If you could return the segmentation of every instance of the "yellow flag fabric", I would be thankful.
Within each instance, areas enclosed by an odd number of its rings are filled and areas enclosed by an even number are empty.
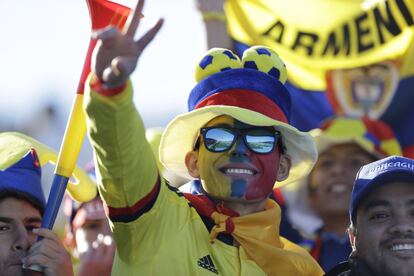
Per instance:
[[[271,47],[277,51],[288,67],[289,81],[299,87],[310,90],[325,90],[326,86],[325,77],[326,72],[330,70],[364,66],[386,60],[391,60],[399,62],[400,74],[402,78],[414,74],[414,66],[410,66],[414,60],[414,0],[378,0],[366,1],[318,0],[225,0],[225,10],[228,22],[228,30],[231,37],[237,41],[251,46],[259,44]]]
[[[277,203],[268,198],[264,211],[250,214],[238,217],[230,217],[218,212],[213,212],[212,217],[216,224],[209,235],[214,240],[219,233],[226,231],[228,222],[233,225],[231,234],[245,251],[248,257],[255,261],[268,275],[302,275],[313,276],[324,275],[323,271],[309,253],[302,248],[279,236],[279,229],[281,214],[281,210]]]

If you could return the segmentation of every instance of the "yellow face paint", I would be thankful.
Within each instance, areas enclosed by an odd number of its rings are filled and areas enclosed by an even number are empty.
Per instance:
[[[227,177],[218,170],[223,165],[229,162],[228,152],[215,153],[208,151],[204,146],[202,141],[199,150],[199,160],[198,160],[200,172],[201,182],[204,189],[208,194],[214,197],[224,199],[229,198],[231,193],[230,189],[231,187],[231,179]],[[209,122],[206,126],[220,125],[233,126],[234,124],[234,118],[227,116],[221,116],[215,118]]]
[[[211,196],[219,199],[236,201],[255,200],[261,200],[269,196],[272,190],[277,177],[277,171],[279,159],[279,153],[277,149],[267,154],[257,154],[249,150],[242,138],[239,136],[230,150],[223,152],[211,152],[206,149],[202,140],[199,149],[198,164],[200,175],[200,179],[204,190]],[[225,126],[235,128],[248,128],[253,127],[226,115],[215,118],[205,125],[206,127],[213,126]]]

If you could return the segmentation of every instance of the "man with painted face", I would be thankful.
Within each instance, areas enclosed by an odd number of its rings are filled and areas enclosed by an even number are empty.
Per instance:
[[[34,144],[19,133],[3,132],[0,136],[0,275],[8,276],[31,275],[38,275],[53,276],[57,275],[68,276],[74,275],[69,254],[63,246],[57,235],[48,229],[40,228],[42,219],[46,204],[41,185],[41,163],[37,153],[41,156],[39,143]],[[40,265],[44,268],[44,273],[32,272],[24,268],[35,264]],[[38,236],[44,237],[42,240],[35,242]]]
[[[366,118],[356,118],[341,116],[336,116],[325,121],[320,127],[309,132],[314,138],[317,146],[319,157],[309,176],[282,188],[287,204],[287,219],[302,235],[297,235],[295,231],[282,226],[281,233],[293,241],[308,248],[313,256],[325,271],[329,270],[340,262],[346,260],[351,252],[351,247],[346,232],[349,222],[348,211],[352,188],[356,174],[361,166],[390,155],[401,155],[401,149],[391,129],[383,122]]]
[[[337,275],[344,276],[414,276],[414,160],[398,156],[391,156],[366,165],[359,170],[354,184],[349,212],[351,223],[348,231],[353,250],[348,262],[340,264],[327,274],[331,276]]]
[[[282,83],[286,80],[286,68],[278,56],[272,51],[263,47],[256,47],[247,52],[241,60],[227,49],[212,49],[200,62],[195,72],[197,84],[191,92],[188,102],[189,112],[178,116],[166,127],[160,145],[160,159],[167,169],[189,179],[199,179],[203,188],[203,195],[182,194],[167,184],[158,171],[155,159],[145,138],[145,128],[133,103],[131,85],[128,80],[142,51],[161,28],[161,20],[137,41],[132,39],[139,24],[143,1],[139,1],[130,24],[123,34],[112,28],[101,30],[96,35],[98,42],[94,51],[92,71],[84,103],[89,137],[93,146],[99,189],[107,208],[117,249],[112,274],[119,275],[323,275],[322,270],[305,250],[279,236],[280,207],[268,198],[276,182],[299,177],[309,171],[316,158],[315,146],[309,134],[300,132],[288,124],[290,100],[289,93]],[[296,170],[299,163],[303,165],[301,171]]]

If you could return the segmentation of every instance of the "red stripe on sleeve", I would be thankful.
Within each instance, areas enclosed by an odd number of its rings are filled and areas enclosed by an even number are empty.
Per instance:
[[[128,207],[117,208],[109,206],[107,206],[108,216],[111,218],[115,217],[128,216],[134,215],[144,209],[148,204],[153,202],[158,193],[160,186],[160,177],[159,174],[156,182],[153,188],[147,195],[137,202],[132,206]]]

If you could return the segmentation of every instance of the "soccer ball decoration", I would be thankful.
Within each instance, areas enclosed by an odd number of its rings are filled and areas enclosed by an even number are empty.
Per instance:
[[[284,63],[275,51],[267,47],[261,46],[254,46],[246,50],[243,55],[242,60],[230,50],[222,48],[214,48],[209,50],[197,66],[195,72],[195,80],[198,82],[211,75],[227,70],[239,68],[247,68],[261,71],[270,75],[278,79],[283,84],[285,84],[287,77],[287,71]]]
[[[227,70],[232,69],[238,68],[242,68],[241,62],[238,56],[231,51],[227,49],[221,48],[213,48],[208,51],[204,57],[199,63],[196,68],[195,73],[195,80],[198,82],[207,77],[216,73]]]
[[[287,72],[286,67],[284,63],[275,51],[267,47],[261,46],[255,46],[246,50],[243,55],[242,59],[243,67],[246,68],[255,69],[266,73],[278,79],[283,84],[285,84],[287,77]]]

